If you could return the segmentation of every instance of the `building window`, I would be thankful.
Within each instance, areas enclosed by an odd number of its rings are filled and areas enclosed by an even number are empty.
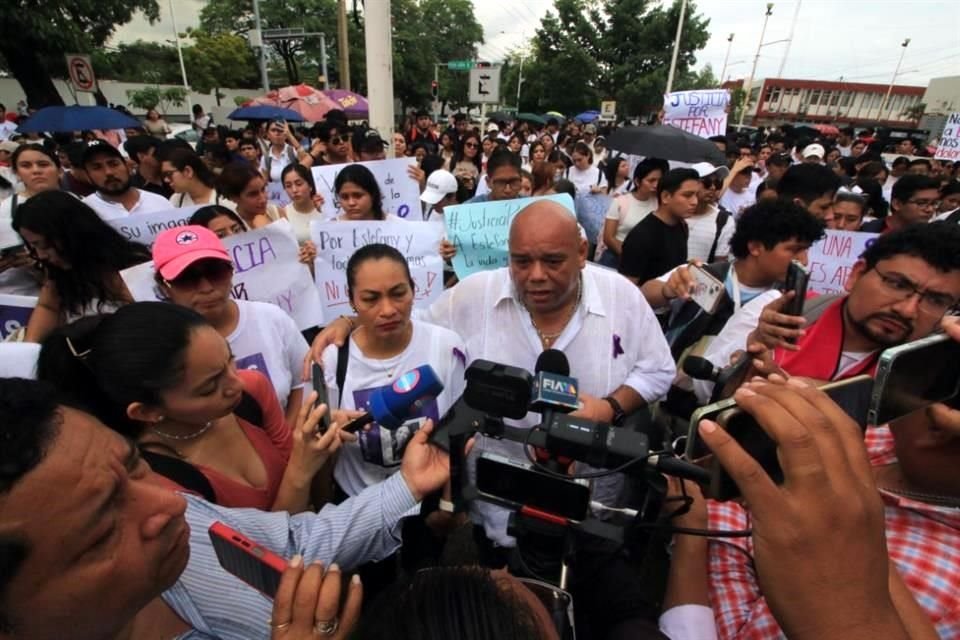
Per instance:
[[[772,89],[770,101],[773,103],[779,102],[780,98],[781,91],[779,87],[777,87]]]
[[[878,93],[873,93],[871,99],[869,107],[867,107],[871,109],[879,107],[882,97],[881,99],[882,94]]]
[[[840,104],[841,107],[847,107],[850,105],[852,96],[851,92],[846,91],[842,93],[842,98]]]
[[[834,91],[831,96],[830,102],[830,106],[837,106],[840,96],[840,92],[838,91]]]
[[[812,106],[819,104],[821,91],[816,89],[811,91],[809,104]]]

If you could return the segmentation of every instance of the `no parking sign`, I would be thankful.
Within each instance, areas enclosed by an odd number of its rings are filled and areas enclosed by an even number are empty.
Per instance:
[[[76,54],[66,54],[66,61],[70,80],[76,92],[96,92],[96,80],[89,56]]]

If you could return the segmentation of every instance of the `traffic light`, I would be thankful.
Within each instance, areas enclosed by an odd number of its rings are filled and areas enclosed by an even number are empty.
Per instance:
[[[489,62],[483,61],[479,61],[475,63],[475,67],[478,68],[488,68],[492,66],[493,65]]]
[[[439,93],[439,83],[435,80],[431,82],[431,94],[434,99],[438,99]]]

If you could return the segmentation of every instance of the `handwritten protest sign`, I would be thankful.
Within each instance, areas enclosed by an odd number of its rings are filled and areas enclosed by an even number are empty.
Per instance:
[[[505,267],[508,263],[508,240],[510,224],[518,212],[536,200],[547,199],[558,202],[576,215],[573,199],[567,193],[559,195],[477,203],[445,207],[444,211],[448,240],[457,247],[457,253],[452,262],[458,278],[462,279],[475,272]]]
[[[27,296],[0,294],[0,341],[5,339],[27,325],[30,316],[37,303],[37,297]]]
[[[934,159],[956,160],[960,160],[960,112],[953,112],[948,117],[935,154]]]
[[[809,290],[821,293],[845,293],[844,286],[853,266],[867,247],[879,235],[873,233],[827,230],[825,238],[811,246],[808,255],[808,268],[810,272]]]
[[[315,275],[316,285],[320,295],[326,321],[332,320],[343,313],[349,303],[346,287],[346,266],[350,257],[358,248],[374,243],[387,244],[397,249],[407,260],[416,288],[415,305],[427,306],[441,294],[443,289],[443,262],[439,255],[439,245],[444,232],[443,225],[433,222],[367,221],[357,222],[335,221],[321,222],[313,221],[311,225],[311,239],[316,246]]]
[[[408,167],[416,162],[414,158],[400,158],[396,159],[354,163],[367,167],[372,173],[380,189],[383,199],[383,208],[386,213],[391,213],[405,220],[420,220],[421,216],[419,184],[409,177],[407,171]],[[312,168],[313,176],[317,191],[323,198],[324,202],[320,210],[325,217],[333,218],[341,213],[339,201],[334,188],[336,177],[342,169],[351,165],[342,164],[338,165],[326,165]]]
[[[298,246],[287,221],[282,220],[259,229],[225,238],[223,242],[234,263],[231,295],[232,299],[266,302],[276,304],[293,318],[299,329],[305,329],[321,323],[320,297],[313,284],[308,267],[298,261]],[[151,261],[122,271],[121,276],[134,299],[139,301],[161,299],[154,280],[154,267]]]
[[[285,190],[282,182],[276,182],[272,181],[267,183],[266,188],[268,203],[273,204],[279,207],[287,205],[292,201]]]
[[[127,217],[108,220],[106,222],[113,227],[129,240],[151,246],[159,234],[168,229],[187,225],[190,218],[202,205],[170,209],[142,214],[135,214]]]
[[[664,95],[664,112],[663,124],[679,128],[703,138],[719,135],[725,135],[727,124],[727,107],[729,103],[729,93],[725,90],[701,90],[674,92]]]

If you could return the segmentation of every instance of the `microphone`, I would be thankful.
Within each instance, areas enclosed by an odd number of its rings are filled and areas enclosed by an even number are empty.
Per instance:
[[[535,366],[535,374],[530,409],[541,414],[551,411],[569,413],[580,408],[577,389],[578,383],[576,379],[569,376],[569,364],[564,352],[554,349],[547,349],[540,354]]]
[[[723,369],[714,366],[712,362],[702,357],[694,356],[687,356],[684,360],[682,367],[684,373],[694,379],[712,381],[716,382]]]
[[[371,394],[366,413],[345,425],[343,431],[352,432],[358,430],[366,425],[374,422],[387,429],[393,430],[399,428],[410,415],[417,412],[428,402],[436,398],[443,390],[444,386],[431,366],[423,365],[401,375],[391,386],[379,388]]]

